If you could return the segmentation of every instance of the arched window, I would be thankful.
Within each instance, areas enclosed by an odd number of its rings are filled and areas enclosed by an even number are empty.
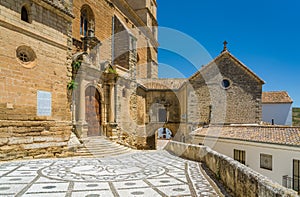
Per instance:
[[[21,20],[22,20],[29,23],[29,16],[28,11],[24,5],[21,9]]]
[[[80,35],[85,37],[87,36],[92,36],[90,35],[89,35],[89,31],[94,32],[94,15],[91,9],[88,5],[84,5],[83,7],[82,5],[80,20]]]
[[[87,36],[88,26],[87,28],[88,24],[88,20],[86,14],[86,12],[82,12],[84,13],[81,13],[80,28],[80,35]]]

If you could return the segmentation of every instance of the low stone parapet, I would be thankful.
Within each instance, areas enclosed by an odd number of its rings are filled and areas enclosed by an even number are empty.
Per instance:
[[[15,159],[24,159],[54,157],[60,157],[64,154],[68,152],[68,147],[67,147],[71,132],[73,126],[68,122],[46,121],[20,121],[0,120],[0,161],[3,161]]]
[[[282,196],[290,197],[294,196],[298,196],[296,192],[292,190],[286,188],[272,181],[266,177],[256,172],[244,165],[238,162],[227,156],[221,154],[209,148],[210,147],[188,144],[172,141],[170,141],[165,147],[164,149],[176,155],[187,159],[201,162],[205,164],[211,171],[220,182],[232,193],[236,196],[244,197],[254,197],[261,196],[265,197]]]

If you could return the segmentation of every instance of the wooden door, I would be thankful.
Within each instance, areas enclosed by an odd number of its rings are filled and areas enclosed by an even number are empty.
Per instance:
[[[86,121],[88,125],[88,131],[87,135],[90,136],[99,136],[101,133],[101,102],[100,95],[96,88],[90,86],[90,87],[87,88],[85,94],[85,98],[86,110],[85,108],[86,114]]]

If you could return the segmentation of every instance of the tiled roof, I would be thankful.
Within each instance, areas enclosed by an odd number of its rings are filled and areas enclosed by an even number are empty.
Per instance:
[[[194,131],[192,135],[204,137],[213,137],[237,140],[246,141],[265,143],[277,144],[281,145],[300,146],[300,128],[296,127],[272,126],[222,126],[224,127],[218,126],[211,126],[207,128],[200,128]]]
[[[263,92],[262,95],[262,103],[270,104],[273,103],[293,103],[292,99],[291,99],[286,91],[280,91],[276,92]]]
[[[172,90],[179,89],[183,84],[186,80],[187,79],[141,79],[137,81],[147,89],[158,90],[163,90],[170,89]]]

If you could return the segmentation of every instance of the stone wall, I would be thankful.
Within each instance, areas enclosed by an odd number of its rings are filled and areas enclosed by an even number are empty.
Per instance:
[[[112,62],[112,52],[118,52],[114,56],[118,58],[115,63],[124,68],[128,72],[132,72],[129,63],[129,59],[127,51],[123,49],[128,49],[129,42],[126,37],[126,43],[122,43],[125,34],[131,35],[137,39],[137,62],[138,68],[134,69],[137,70],[138,78],[147,78],[147,73],[153,73],[152,76],[157,77],[157,65],[153,65],[153,68],[145,66],[147,63],[152,61],[157,62],[157,50],[155,49],[157,46],[157,38],[151,37],[147,34],[150,30],[133,9],[129,6],[125,0],[116,0],[112,1],[102,0],[97,1],[89,0],[78,0],[74,2],[73,12],[75,17],[74,19],[72,28],[73,32],[73,39],[78,43],[74,45],[80,45],[82,37],[80,34],[80,23],[81,9],[84,7],[90,7],[94,21],[94,35],[100,40],[102,44],[100,47],[100,61],[108,61]],[[115,19],[115,33],[125,30],[127,32],[123,34],[119,40],[116,37],[115,50],[112,50],[113,23],[113,19]],[[74,46],[73,52],[80,51],[80,47]],[[149,45],[151,53],[147,52],[147,48]],[[123,28],[118,29],[116,22]],[[121,49],[117,48],[121,45]]]
[[[70,65],[71,27],[72,15],[69,11],[72,5],[68,4],[61,6],[60,1],[28,1],[10,0],[10,1],[0,1],[0,40],[1,44],[0,49],[0,121],[0,160],[5,160],[19,158],[25,158],[53,156],[63,151],[71,131],[70,123],[71,119],[68,100],[67,85],[70,79],[70,74],[68,69]],[[51,112],[46,115],[38,115],[37,99],[38,91],[45,91],[51,94]],[[21,20],[21,11],[22,5],[26,7],[28,14],[29,21]],[[52,7],[52,3],[60,7],[56,9]],[[24,62],[20,57],[27,58]]]
[[[122,78],[119,78],[117,82],[117,101],[116,120],[118,124],[118,135],[119,137],[118,142],[126,145],[132,147],[143,149],[147,146],[146,141],[146,136],[147,136],[145,128],[146,116],[145,112],[146,104],[146,94],[145,90],[137,86],[137,83],[134,81]]]
[[[224,52],[212,62],[200,70],[199,73],[189,79],[189,84],[192,88],[188,87],[187,95],[189,100],[187,108],[188,118],[188,122],[210,123],[223,123],[227,124],[234,123],[251,123],[249,124],[260,123],[261,119],[261,102],[262,86],[263,82],[250,71],[228,52]],[[227,88],[222,87],[221,83],[223,79],[227,79],[231,85]],[[210,105],[211,107],[211,115],[210,112]]]
[[[269,179],[236,161],[231,158],[224,155],[218,153],[212,150],[208,147],[188,144],[178,142],[170,141],[164,149],[171,152],[178,156],[188,159],[201,162],[203,163],[211,170],[215,177],[217,179],[232,193],[236,196],[241,197],[251,197],[262,196],[266,197],[281,196],[286,196],[290,197],[294,196],[298,196],[296,192],[286,188],[278,184],[273,182]]]
[[[293,108],[292,109],[292,122],[293,126],[298,126],[296,127],[300,126],[300,108],[296,107],[295,107]]]
[[[8,106],[1,109],[0,119],[27,120],[51,119],[66,120],[70,120],[70,112],[67,103],[67,91],[66,87],[69,79],[67,75],[68,41],[71,29],[71,22],[55,13],[49,11],[44,7],[33,3],[31,7],[31,24],[21,20],[20,13],[22,2],[18,1],[9,1],[11,6],[1,6],[0,25],[0,39],[1,43],[0,52],[1,67],[0,78],[0,104]],[[52,112],[51,117],[37,117],[37,90],[47,91],[52,93]],[[17,49],[21,46],[25,46],[26,49],[30,48],[36,57],[32,62],[24,63],[17,58]],[[55,24],[50,21],[57,21]]]
[[[56,157],[63,156],[68,152],[67,145],[70,135],[72,126],[69,122],[47,121],[22,121],[4,120],[0,120],[0,131],[1,135],[0,142],[0,160],[23,159],[41,158],[50,157]]]

